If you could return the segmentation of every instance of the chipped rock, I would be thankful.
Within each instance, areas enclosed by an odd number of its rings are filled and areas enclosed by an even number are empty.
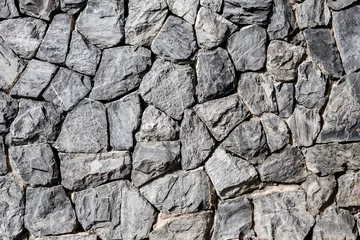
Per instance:
[[[280,118],[281,117],[286,118],[291,116],[293,112],[294,102],[294,88],[293,83],[282,83],[276,82],[278,83],[274,83],[274,85],[276,97],[278,108]]]
[[[261,121],[266,137],[270,152],[274,152],[281,149],[287,144],[289,143],[290,139],[288,127],[286,123],[281,118],[274,114],[270,113],[266,113],[261,116]]]
[[[326,26],[329,24],[330,18],[330,11],[325,2],[327,2],[324,0],[305,0],[305,1],[298,5],[296,9],[296,13],[298,25],[300,29],[308,28],[312,28],[322,26]]]
[[[199,3],[199,0],[166,0],[168,6],[170,11],[177,16],[182,18],[186,21],[193,25],[195,23],[195,19],[197,15],[197,11]]]
[[[338,178],[338,191],[336,197],[336,201],[339,207],[351,207],[360,206],[360,200],[358,196],[360,195],[360,174],[359,172],[347,171],[346,173]]]
[[[271,16],[269,25],[267,29],[267,31],[271,40],[276,39],[285,39],[288,35],[292,34],[296,27],[295,17],[293,12],[291,8],[290,1],[286,0],[274,0],[272,11],[272,16]]]
[[[213,12],[220,12],[222,7],[223,1],[224,0],[200,0],[200,2],[201,6],[205,7],[209,9]]]
[[[48,21],[52,19],[51,18],[54,12],[59,6],[59,1],[57,0],[46,0],[42,1],[32,0],[19,0],[19,7],[21,12],[27,15],[34,17],[43,19]]]
[[[9,96],[5,93],[1,91],[0,92],[0,133],[7,133],[9,130],[10,125],[13,119],[16,117],[17,113],[17,101]]]
[[[60,2],[61,10],[67,12],[67,13],[72,15],[75,14],[85,7],[87,3],[87,0],[60,0]]]

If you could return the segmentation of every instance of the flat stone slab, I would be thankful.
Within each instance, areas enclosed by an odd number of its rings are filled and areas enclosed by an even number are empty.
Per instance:
[[[273,40],[276,39],[286,39],[289,35],[293,33],[297,27],[295,17],[289,1],[285,0],[273,0],[272,10],[272,14],[269,21],[270,21],[267,30],[269,37],[269,39]]]
[[[309,1],[305,1],[298,5],[296,9],[297,22],[300,29],[308,28],[312,28],[324,26],[325,27],[329,24],[331,16],[330,11],[326,3],[326,0],[307,0]]]
[[[283,119],[276,115],[271,113],[266,113],[262,115],[260,119],[266,136],[268,146],[270,151],[274,152],[281,149],[290,142],[290,138],[288,126],[287,125]]]
[[[294,100],[294,84],[292,83],[282,83],[276,82],[278,83],[274,83],[275,92],[277,105],[278,105],[278,112],[279,112],[278,116],[285,118],[289,117],[292,115],[295,101]]]

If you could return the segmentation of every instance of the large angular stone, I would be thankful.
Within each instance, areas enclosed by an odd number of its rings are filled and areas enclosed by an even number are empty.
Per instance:
[[[94,80],[94,86],[90,95],[90,98],[97,100],[110,100],[125,94],[137,87],[138,87],[145,72],[151,65],[151,51],[145,48],[132,46],[122,46],[122,47],[107,49],[103,51],[103,53],[99,68],[96,73]]]
[[[62,11],[67,12],[67,13],[72,15],[75,14],[85,7],[87,3],[87,0],[60,0],[60,4],[61,8]]]
[[[281,83],[277,82],[275,83],[274,84],[275,92],[277,103],[279,115],[281,117],[286,118],[291,116],[293,112],[294,102],[294,87],[293,83]]]
[[[48,21],[52,19],[51,18],[54,12],[59,6],[59,1],[57,0],[46,0],[42,1],[32,0],[19,0],[19,7],[21,12],[27,15],[34,17],[43,19]]]
[[[210,209],[212,204],[211,201],[210,182],[204,170],[200,168],[196,170],[188,172],[176,172],[172,174],[168,174],[160,178],[155,180],[141,188],[140,191],[148,201],[162,213],[168,214],[169,213],[189,213],[198,211],[204,209]]]
[[[197,47],[193,26],[180,18],[173,16],[169,16],[161,29],[152,43],[151,50],[156,54],[168,58],[175,60],[182,60],[187,59],[193,54]]]
[[[61,153],[59,154],[61,175],[62,180],[61,183],[64,188],[71,190],[81,190],[92,187],[95,187],[107,182],[110,181],[126,178],[130,176],[131,166],[131,162],[130,153],[123,151],[121,152],[113,151],[112,152],[96,154],[71,154]]]
[[[11,18],[19,16],[19,13],[16,6],[14,2],[14,0],[1,0],[0,3],[0,19],[4,19]]]
[[[0,92],[0,133],[7,133],[9,130],[10,125],[13,119],[16,117],[17,113],[17,101],[9,96],[5,93],[1,91]]]
[[[168,7],[171,12],[179,17],[183,18],[186,21],[193,25],[195,21],[197,15],[197,11],[199,3],[199,0],[166,0]]]
[[[77,30],[91,42],[97,46],[101,48],[108,48],[114,46],[118,44],[123,40],[124,36],[124,23],[125,7],[124,0],[109,0],[105,1],[97,0],[88,0],[86,8],[81,12],[77,20],[76,24]]]
[[[286,123],[278,116],[274,114],[268,113],[262,115],[260,119],[264,130],[269,148],[270,152],[274,152],[281,149],[287,144],[290,142],[290,139],[288,127]]]
[[[0,176],[6,175],[8,172],[7,165],[7,161],[6,157],[5,150],[4,140],[2,136],[0,136]]]
[[[127,150],[133,147],[134,138],[133,133],[138,127],[140,123],[141,111],[140,101],[139,96],[137,92],[126,96],[117,101],[110,103],[106,105],[109,125],[110,141],[110,145],[113,149],[118,150]]]
[[[138,142],[135,147],[134,152],[134,156],[132,164],[132,181],[134,186],[138,187],[163,174],[179,166],[180,160],[180,141],[165,141],[163,142]]]
[[[331,9],[336,10],[340,10],[349,6],[357,1],[358,0],[344,0],[340,1],[334,0],[327,0],[327,4]]]
[[[144,76],[140,86],[139,91],[143,99],[148,103],[165,112],[169,116],[177,120],[181,120],[184,110],[195,102],[194,97],[194,90],[193,85],[195,81],[195,74],[193,69],[188,65],[181,65],[160,59],[159,59],[154,62],[151,70]]]
[[[330,11],[325,2],[327,2],[324,0],[305,0],[305,1],[299,4],[296,9],[296,14],[298,25],[300,29],[308,28],[312,28],[322,26],[326,26],[329,24],[330,18]]]
[[[106,109],[103,104],[87,99],[85,99],[74,109],[68,114],[63,124],[59,135],[56,141],[55,147],[61,152],[80,153],[96,153],[107,149],[108,141]]]
[[[339,207],[353,207],[360,206],[360,200],[358,196],[360,195],[360,174],[359,172],[347,171],[346,173],[338,178],[338,191],[336,197],[336,201]]]
[[[116,181],[95,188],[73,193],[72,198],[75,204],[75,208],[79,222],[80,222],[84,230],[94,233],[103,239],[142,239],[147,238],[156,217],[156,213],[152,206],[144,199],[136,188],[132,186],[130,182],[126,181]]]
[[[200,0],[200,5],[209,9],[213,12],[220,12],[223,4],[223,0]]]
[[[295,17],[293,12],[291,8],[290,1],[286,0],[272,0],[274,1],[272,9],[272,13],[267,31],[271,40],[276,39],[284,39],[288,37],[289,35],[293,33],[297,26],[296,27]]]
[[[56,236],[50,236],[38,238],[34,239],[36,240],[96,240],[98,239],[96,235],[92,235],[84,233],[79,233],[75,234],[71,234]]]

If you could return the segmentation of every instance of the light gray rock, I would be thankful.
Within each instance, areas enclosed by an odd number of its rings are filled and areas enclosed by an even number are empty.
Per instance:
[[[134,156],[132,166],[132,181],[135,187],[138,187],[163,174],[169,171],[174,169],[180,165],[180,141],[164,141],[162,142],[137,142],[134,151]]]
[[[272,13],[267,31],[271,40],[276,39],[284,39],[289,35],[293,33],[297,26],[296,25],[295,17],[290,4],[290,1],[286,0],[273,0],[273,2]]]
[[[11,18],[19,16],[19,13],[16,6],[14,2],[14,0],[0,0],[0,19],[4,19]]]
[[[338,191],[336,197],[336,201],[339,207],[351,207],[360,206],[360,200],[358,196],[359,196],[360,192],[360,176],[359,172],[347,171],[344,175],[340,176],[337,180],[338,182]]]
[[[96,234],[102,239],[142,239],[147,238],[156,217],[156,213],[152,206],[144,199],[136,188],[132,186],[130,182],[126,181],[116,181],[95,188],[91,188],[83,191],[73,193],[72,198],[75,204],[75,208],[79,222],[85,230]]]
[[[197,11],[199,4],[199,0],[166,0],[168,7],[171,12],[179,17],[183,18],[184,20],[193,25],[195,21],[197,15]]]
[[[108,123],[109,123],[110,143],[109,141],[111,147],[116,150],[127,150],[133,147],[134,141],[134,132],[140,124],[141,110],[140,101],[138,91],[122,98],[118,101],[112,102],[106,105],[107,109]]]
[[[16,146],[10,147],[9,151],[9,155],[11,160],[11,165],[15,173],[22,181],[25,184],[32,187],[45,186],[51,186],[57,184],[59,179],[59,171],[54,155],[52,148],[49,144],[32,144],[34,145]]]
[[[140,191],[145,198],[162,213],[168,214],[169,213],[189,213],[198,211],[204,209],[210,209],[212,204],[211,201],[210,182],[204,170],[201,168],[196,170],[187,172],[176,172],[172,174],[168,174],[151,182],[140,189]]]
[[[20,11],[24,14],[34,17],[43,19],[48,21],[52,19],[51,18],[54,12],[59,6],[59,1],[57,0],[46,0],[42,1],[32,0],[19,0],[19,5]]]
[[[0,92],[0,133],[7,133],[9,130],[10,125],[15,116],[16,118],[18,105],[16,100],[12,98],[5,93],[1,91]]]
[[[97,66],[99,64],[101,56],[101,51],[95,46],[80,34],[75,29],[72,33],[72,38],[71,40],[69,52],[66,59],[66,65],[71,69],[86,75],[95,75]]]
[[[72,109],[90,92],[91,88],[91,79],[88,77],[75,72],[65,68],[61,68],[57,73],[47,88],[42,95],[45,100],[52,103],[56,106],[59,111],[68,111]]]
[[[279,116],[285,118],[289,117],[292,115],[294,106],[294,87],[293,83],[281,83],[277,82],[275,83],[274,84],[275,92],[277,103],[278,108]]]
[[[227,94],[235,89],[235,70],[227,52],[223,48],[219,48],[212,50],[202,51],[198,53],[198,57],[196,65],[197,81],[196,91],[199,103],[202,103],[215,98],[221,97]]]
[[[72,22],[73,20],[71,15],[65,14],[58,14],[54,16],[54,17],[38,50],[36,57],[41,60],[47,61],[53,63],[60,64],[65,62],[71,35],[72,27]]]
[[[334,0],[327,0],[327,4],[329,7],[330,8],[334,10],[340,10],[347,7],[356,2],[356,0],[344,0],[340,1]]]
[[[5,150],[4,140],[2,136],[0,136],[0,176],[6,175],[8,172],[7,166],[7,162]]]
[[[219,147],[215,151],[210,158],[205,164],[205,170],[214,186],[217,193],[221,198],[228,198],[243,194],[245,192],[255,188],[255,184],[258,177],[256,169],[247,161],[237,157],[229,155],[223,148]]]
[[[96,73],[94,80],[94,86],[90,95],[90,98],[97,100],[110,100],[121,96],[138,87],[145,72],[151,65],[151,51],[145,48],[132,46],[122,46],[122,47],[107,49],[103,51],[103,53],[99,68]]]
[[[61,175],[62,180],[61,183],[64,188],[71,190],[81,190],[98,186],[109,181],[117,180],[126,178],[130,176],[131,166],[131,160],[129,152],[121,151],[122,152],[112,151],[112,152],[96,154],[71,154],[61,153],[59,154]]]
[[[85,233],[79,233],[75,234],[70,234],[58,236],[52,236],[37,238],[33,240],[96,240],[98,239],[96,235],[92,235]]]
[[[209,9],[213,12],[220,12],[223,4],[223,0],[200,0],[200,5]]]
[[[106,109],[104,105],[98,102],[87,99],[85,99],[75,108],[68,114],[63,124],[59,135],[54,146],[61,152],[80,153],[96,153],[107,149],[108,141]]]
[[[47,87],[51,80],[54,76],[58,68],[56,65],[50,63],[37,60],[33,58],[28,64],[21,76],[15,84],[10,93],[12,96],[23,97],[39,98],[44,89]]]
[[[114,46],[118,44],[123,40],[124,36],[124,23],[125,7],[124,0],[109,0],[105,1],[97,0],[88,0],[86,8],[81,12],[77,20],[76,25],[77,30],[87,39],[91,42],[98,47],[102,49],[107,48]]]
[[[260,118],[266,137],[269,149],[272,153],[283,148],[284,146],[290,142],[290,139],[288,127],[286,123],[278,116],[274,114],[270,113],[265,113]]]
[[[191,106],[195,102],[194,97],[194,90],[193,85],[195,81],[195,74],[193,69],[188,65],[181,65],[160,59],[159,59],[154,62],[151,70],[144,76],[139,89],[141,96],[146,102],[165,112],[169,116],[177,120],[181,120],[184,109]]]
[[[47,25],[44,21],[38,19],[32,18],[17,18],[15,19],[11,19],[5,20],[0,22],[0,36],[11,49],[20,57],[28,59],[32,58],[37,50],[40,44],[44,37],[46,31]]]
[[[305,0],[305,1],[301,3],[296,7],[296,12],[295,10],[298,25],[300,29],[308,28],[312,28],[322,26],[327,26],[329,23],[331,17],[329,8],[328,7],[325,0]]]
[[[87,0],[60,0],[60,4],[61,8],[62,11],[67,12],[67,13],[72,15],[77,13],[85,7],[87,3]]]
[[[188,170],[196,168],[200,166],[208,157],[211,153],[214,147],[215,143],[210,133],[203,122],[198,118],[193,110],[188,109],[184,111],[184,117],[181,126],[180,130],[181,150],[181,165],[183,170]]]
[[[241,74],[238,84],[238,93],[252,114],[259,116],[266,112],[270,112],[277,113],[277,108],[275,96],[275,90],[273,84],[272,77],[266,73],[248,72]]]
[[[223,43],[225,39],[233,33],[238,27],[234,24],[217,14],[205,7],[201,7],[197,15],[195,26],[195,31],[198,44],[201,48],[208,49],[217,47]]]
[[[197,47],[193,26],[180,18],[173,16],[169,16],[165,22],[163,26],[156,36],[151,45],[151,50],[156,54],[168,58],[175,60],[181,60],[188,59],[196,51]]]

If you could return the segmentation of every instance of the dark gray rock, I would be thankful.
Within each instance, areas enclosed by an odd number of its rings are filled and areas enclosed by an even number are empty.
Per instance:
[[[279,115],[281,117],[286,118],[291,116],[293,112],[294,104],[294,87],[293,83],[282,83],[276,82],[278,83],[274,83],[275,92],[277,103]]]
[[[142,239],[147,238],[156,217],[156,213],[152,206],[144,199],[136,188],[132,186],[130,182],[126,181],[116,181],[104,185],[78,192],[73,193],[72,198],[75,204],[75,208],[79,222],[85,230],[96,234],[102,239]]]
[[[293,12],[291,8],[290,1],[286,0],[274,0],[273,6],[272,9],[272,13],[267,31],[271,40],[276,39],[284,39],[288,37],[288,35],[292,34],[296,27],[295,17]]]
[[[344,0],[340,1],[334,0],[327,0],[327,4],[329,7],[330,8],[334,10],[340,10],[345,8],[356,2],[358,0]]]
[[[0,176],[6,175],[8,173],[7,164],[7,160],[5,152],[4,140],[2,136],[0,136]]]
[[[138,187],[163,174],[171,170],[180,165],[180,141],[165,141],[163,142],[138,142],[135,147],[134,152],[134,156],[132,164],[132,181],[134,186]]]
[[[1,91],[0,92],[0,133],[7,133],[9,130],[10,125],[13,119],[16,117],[17,113],[17,101],[9,96],[5,93]]]
[[[118,101],[112,102],[106,105],[107,109],[108,123],[109,121],[110,145],[114,150],[127,150],[133,147],[134,137],[133,135],[135,130],[137,129],[140,123],[141,111],[140,101],[139,96],[137,92],[136,92],[122,98]]]
[[[205,7],[209,9],[213,12],[220,12],[223,4],[223,0],[200,0],[200,5]]]
[[[196,17],[199,4],[199,0],[166,0],[168,7],[171,12],[179,17],[183,18],[186,21],[193,25],[195,22]]]
[[[331,17],[329,8],[327,7],[326,2],[325,0],[305,0],[305,1],[299,4],[296,8],[296,16],[298,25],[300,29],[308,28],[312,28],[322,26],[327,26],[329,23]]]
[[[360,192],[360,173],[358,172],[348,171],[343,175],[341,176],[337,179],[338,183],[338,191],[336,197],[336,201],[339,207],[351,207],[360,206],[360,200],[358,196],[359,196]]]
[[[290,142],[290,139],[288,127],[286,123],[278,116],[274,114],[269,113],[265,113],[260,118],[266,137],[269,149],[272,152],[274,152],[281,149],[287,144]]]
[[[37,188],[27,188],[26,193],[26,204],[24,221],[26,229],[28,229],[34,236],[40,237],[50,235],[58,235],[66,233],[70,233],[75,229],[76,223],[76,217],[69,198],[67,196],[64,190],[61,186],[54,186],[56,187],[46,188],[41,187]]]
[[[16,6],[14,2],[14,0],[0,0],[0,19],[4,19],[11,18],[19,16],[19,13]]]
[[[145,48],[132,46],[123,46],[118,48],[104,49],[99,68],[96,73],[94,80],[94,86],[90,95],[90,98],[97,100],[110,100],[125,94],[137,87],[138,87],[145,72],[151,65],[151,51]]]
[[[60,0],[60,4],[61,8],[62,11],[67,12],[67,13],[72,15],[77,13],[85,7],[87,3],[87,0]]]
[[[165,112],[169,116],[177,120],[181,120],[184,109],[191,106],[195,102],[194,97],[194,90],[193,85],[195,81],[195,74],[193,69],[188,65],[181,65],[160,59],[159,59],[154,62],[151,70],[144,76],[139,89],[141,96],[146,102]]]
[[[173,16],[169,16],[165,22],[163,26],[153,41],[151,46],[151,50],[156,54],[168,58],[175,60],[180,60],[187,59],[193,54],[197,47],[196,42],[193,26],[180,18]]]
[[[52,236],[37,238],[34,240],[96,240],[98,239],[96,235],[92,235],[85,233],[78,233],[76,234],[70,234],[58,236]]]
[[[61,183],[64,188],[72,190],[81,190],[98,186],[109,181],[117,180],[126,178],[130,176],[131,166],[131,162],[130,153],[123,151],[121,152],[113,151],[112,152],[96,154],[71,154],[61,153],[59,154],[61,175],[62,180]]]
[[[42,1],[34,0],[19,0],[19,5],[20,11],[24,14],[34,17],[43,19],[48,21],[52,19],[51,18],[54,12],[59,6],[59,1],[57,0],[46,0]]]

